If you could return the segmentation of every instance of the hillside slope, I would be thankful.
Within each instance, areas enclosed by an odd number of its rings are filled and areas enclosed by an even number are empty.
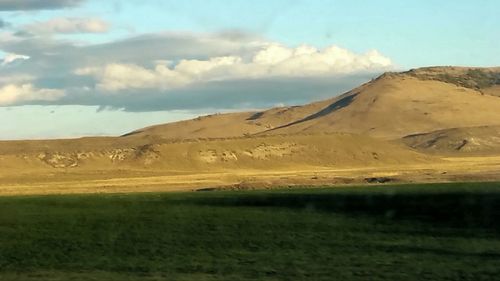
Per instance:
[[[412,151],[404,146],[364,136],[339,133],[337,134],[273,136],[196,141],[189,141],[169,143],[117,143],[113,146],[108,143],[94,147],[82,145],[75,148],[55,141],[21,151],[4,149],[0,149],[0,164],[2,168],[1,174],[7,171],[18,171],[18,173],[62,169],[69,171],[137,169],[158,170],[166,172],[178,171],[191,172],[224,171],[234,169],[295,169],[307,167],[347,167],[380,166],[432,162],[436,159]]]
[[[408,135],[428,132],[450,128],[500,125],[500,98],[496,96],[498,69],[478,69],[456,68],[426,68],[402,73],[388,73],[347,93],[334,98],[302,106],[270,109],[266,111],[213,115],[186,121],[149,127],[129,134],[129,136],[140,137],[154,136],[166,139],[187,139],[246,136],[251,135],[271,135],[305,133],[322,133],[343,132],[368,135],[386,139],[397,139]],[[486,79],[478,73],[487,73]]]
[[[378,79],[333,100],[331,104],[323,110],[301,120],[294,122],[269,132],[275,134],[301,132],[327,132],[336,131],[365,134],[383,138],[399,138],[411,134],[426,132],[455,127],[464,127],[488,125],[500,125],[500,98],[482,94],[478,91],[439,81],[424,80],[404,75],[397,75],[387,74]]]
[[[163,139],[180,140],[184,139],[213,138],[242,137],[261,133],[286,124],[294,120],[298,120],[315,113],[321,110],[329,104],[331,100],[327,100],[302,106],[281,107],[275,108],[260,112],[246,112],[236,113],[218,114],[203,116],[190,120],[158,125],[145,128],[127,134],[123,137],[143,138],[148,137],[158,137]]]
[[[431,153],[453,155],[462,154],[479,155],[491,155],[500,153],[500,126],[483,126],[479,127],[456,128],[441,130],[422,134],[412,135],[403,138],[404,143],[413,148],[426,153]]]

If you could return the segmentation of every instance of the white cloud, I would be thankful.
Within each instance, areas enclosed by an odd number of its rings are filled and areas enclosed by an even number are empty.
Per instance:
[[[25,55],[16,54],[12,53],[7,53],[3,59],[2,63],[0,64],[3,66],[8,65],[16,61],[21,60],[26,60],[30,59],[30,57]]]
[[[54,101],[59,99],[65,95],[65,91],[58,89],[47,89],[43,88],[41,89],[37,88],[33,85],[31,81],[34,78],[27,76],[14,76],[9,79],[2,79],[2,82],[9,81],[9,83],[0,86],[0,106],[7,106],[25,102],[36,101]]]
[[[98,89],[112,92],[127,89],[156,88],[165,89],[183,86],[190,82],[186,76],[171,70],[163,64],[156,65],[155,69],[148,69],[132,64],[109,64],[101,68],[95,67],[76,69],[75,74],[79,75],[89,75],[99,77]]]
[[[271,44],[266,47],[255,55],[252,61],[259,64],[269,65],[273,65],[278,64],[286,60],[291,58],[293,55],[293,50],[277,44]]]
[[[131,111],[175,110],[180,109],[264,108],[278,103],[297,104],[327,98],[346,91],[377,76],[383,71],[394,70],[390,60],[377,52],[357,53],[333,46],[322,50],[308,45],[291,48],[252,34],[244,34],[167,32],[144,34],[99,44],[83,44],[73,41],[73,37],[64,37],[30,33],[0,32],[0,49],[5,53],[12,53],[30,56],[29,60],[11,63],[8,67],[2,67],[0,57],[0,86],[32,84],[32,88],[57,88],[65,91],[65,95],[57,100],[22,100],[18,97],[15,105],[31,104],[48,105],[95,105],[104,107],[121,108]]]
[[[60,33],[64,34],[81,33],[104,33],[108,31],[110,26],[107,22],[101,19],[97,18],[72,18],[63,17],[59,18],[55,18],[44,22],[39,22],[35,24],[26,25],[24,29],[29,32],[36,34],[51,34]]]
[[[241,57],[235,56],[226,56],[224,57],[218,57],[212,58],[208,60],[182,60],[174,67],[173,71],[185,76],[191,80],[198,79],[202,80],[206,79],[206,75],[213,74],[218,70],[223,69],[228,67],[231,68],[237,66],[242,65],[243,61]]]
[[[371,51],[364,54],[357,54],[345,49],[336,46],[332,46],[321,50],[306,45],[295,48],[288,48],[278,44],[270,43],[258,50],[247,60],[240,56],[229,56],[215,57],[205,60],[199,60],[189,59],[181,60],[175,65],[158,62],[154,68],[147,68],[134,64],[120,64],[116,63],[74,70],[76,75],[89,75],[95,77],[98,81],[96,87],[101,90],[112,92],[129,89],[151,89],[156,88],[164,90],[182,87],[195,83],[239,79],[250,79],[274,77],[320,77],[376,71],[383,71],[393,67],[391,60],[376,51]]]

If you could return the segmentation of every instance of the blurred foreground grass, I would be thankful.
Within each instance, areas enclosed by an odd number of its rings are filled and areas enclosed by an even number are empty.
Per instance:
[[[500,270],[500,183],[467,183],[361,187],[285,189],[268,191],[208,192],[173,194],[137,194],[17,197],[0,197],[0,280],[472,280],[499,280]]]

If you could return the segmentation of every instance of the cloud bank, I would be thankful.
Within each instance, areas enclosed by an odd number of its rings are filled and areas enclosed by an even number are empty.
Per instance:
[[[0,37],[0,49],[7,54],[0,68],[0,76],[13,77],[22,75],[32,77],[29,81],[0,80],[0,105],[46,104],[59,105],[89,105],[118,108],[131,111],[220,109],[261,108],[281,104],[297,104],[337,95],[393,68],[392,60],[375,50],[359,54],[335,45],[320,49],[309,45],[291,47],[251,34],[230,32],[211,34],[167,33],[144,34],[102,44],[86,45],[50,36],[24,36],[4,32]],[[39,27],[39,34],[47,33],[98,32],[106,30],[101,25],[85,25],[86,21],[64,21],[52,20]]]
[[[59,99],[65,95],[64,90],[58,89],[40,89],[34,86],[31,82],[32,77],[8,77],[5,79],[1,79],[5,82],[0,88],[0,106],[7,106],[20,103],[21,102],[46,101],[54,101]]]
[[[39,22],[31,24],[25,27],[24,31],[34,34],[54,34],[58,33],[63,34],[90,33],[104,33],[108,31],[110,26],[107,22],[101,19],[97,18],[71,18],[63,17],[61,18],[56,18],[43,22]]]
[[[331,46],[322,50],[306,45],[295,48],[288,48],[278,44],[274,43],[261,47],[247,62],[242,56],[232,56],[216,57],[205,60],[193,60],[183,59],[174,66],[170,66],[166,63],[157,63],[154,68],[149,69],[133,64],[119,64],[115,63],[98,67],[82,68],[75,70],[75,75],[93,75],[98,81],[97,90],[114,92],[130,89],[149,89],[156,88],[160,90],[166,90],[174,88],[185,87],[196,83],[240,79],[257,79],[275,77],[320,77],[387,69],[392,66],[392,61],[376,51],[371,51],[364,54],[357,54],[335,46]]]

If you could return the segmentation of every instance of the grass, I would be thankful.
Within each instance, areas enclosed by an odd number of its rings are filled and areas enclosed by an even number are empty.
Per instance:
[[[442,184],[285,190],[232,192],[207,192],[176,194],[146,194],[16,197],[0,198],[0,280],[271,280],[497,280],[500,272],[500,183],[479,183],[475,184]]]

